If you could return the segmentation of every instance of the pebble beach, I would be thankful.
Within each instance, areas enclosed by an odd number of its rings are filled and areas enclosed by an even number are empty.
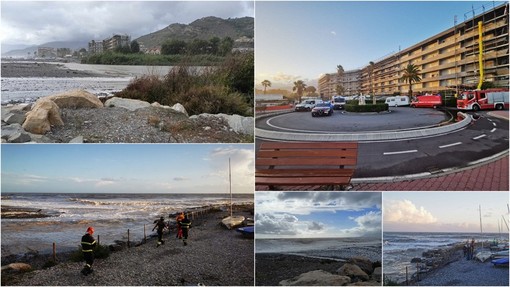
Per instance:
[[[63,262],[49,268],[36,270],[20,275],[8,276],[9,282],[4,282],[6,277],[2,274],[2,285],[31,286],[154,286],[158,285],[177,286],[217,285],[224,286],[254,286],[254,263],[253,254],[254,240],[243,236],[234,230],[228,230],[219,224],[222,218],[226,216],[228,212],[217,212],[209,215],[195,224],[191,230],[188,245],[184,246],[181,240],[175,238],[175,232],[165,233],[164,238],[165,244],[157,247],[156,238],[150,238],[145,244],[115,252],[105,259],[95,259],[93,275],[85,276],[80,273],[84,262]],[[240,214],[247,217],[252,215],[248,212]]]

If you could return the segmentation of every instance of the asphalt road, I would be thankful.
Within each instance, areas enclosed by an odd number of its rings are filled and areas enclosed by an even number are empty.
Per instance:
[[[509,125],[508,121],[493,117],[489,117],[486,112],[479,112],[480,118],[464,129],[445,135],[410,140],[379,142],[359,143],[358,162],[354,176],[356,178],[399,176],[426,172],[441,173],[445,169],[466,167],[468,163],[480,160],[509,149]],[[256,150],[258,150],[261,140],[256,139]],[[382,114],[381,118],[387,116]]]

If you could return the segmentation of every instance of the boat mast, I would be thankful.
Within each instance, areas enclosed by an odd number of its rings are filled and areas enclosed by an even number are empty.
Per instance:
[[[483,236],[482,222],[481,209],[481,205],[479,205],[479,212],[480,222],[480,226],[481,236]],[[483,238],[482,240],[482,250],[483,248]]]
[[[231,180],[231,172],[230,157],[229,160],[229,182],[230,198],[230,217],[232,217],[232,197]]]

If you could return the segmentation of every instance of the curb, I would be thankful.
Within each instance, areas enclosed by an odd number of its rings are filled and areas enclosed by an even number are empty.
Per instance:
[[[496,161],[509,155],[509,149],[501,152],[486,158],[485,158],[468,163],[466,167],[456,168],[457,167],[443,169],[437,172],[432,173],[428,172],[398,176],[379,177],[365,178],[351,178],[351,184],[379,183],[391,183],[412,180],[440,177],[455,173],[464,171],[479,167],[490,163]]]
[[[473,118],[464,113],[459,114],[465,118],[461,121],[453,124],[443,126],[424,129],[403,131],[381,132],[351,133],[334,134],[316,133],[312,134],[306,133],[295,133],[275,131],[271,131],[258,128],[255,129],[255,133],[257,137],[270,140],[291,141],[310,141],[317,142],[344,141],[356,141],[360,142],[381,141],[385,140],[389,141],[400,140],[405,140],[417,138],[428,137],[450,133],[464,128],[470,124]]]

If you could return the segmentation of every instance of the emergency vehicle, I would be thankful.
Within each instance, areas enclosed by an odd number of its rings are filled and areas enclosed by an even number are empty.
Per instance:
[[[457,100],[457,108],[460,110],[471,110],[476,111],[490,109],[494,109],[501,110],[509,108],[509,91],[506,89],[489,89],[487,90],[481,90],[465,91],[460,94]]]

